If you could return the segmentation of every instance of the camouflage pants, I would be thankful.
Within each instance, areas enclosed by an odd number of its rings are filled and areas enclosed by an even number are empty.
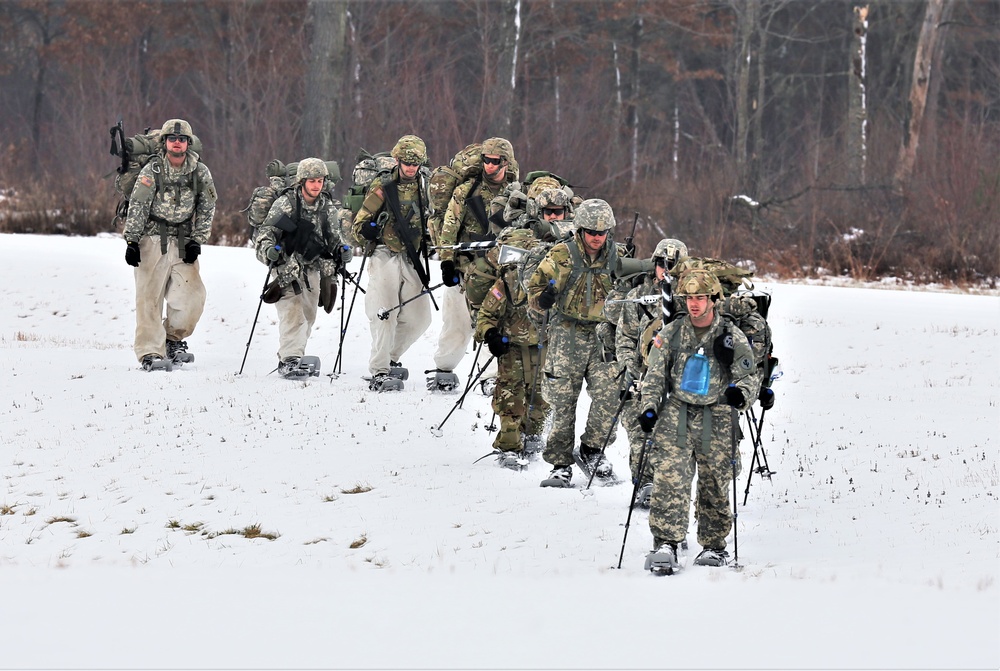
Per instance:
[[[529,435],[541,433],[549,406],[542,397],[541,389],[536,389],[532,400],[532,391],[536,383],[540,357],[540,350],[535,346],[521,346],[513,345],[508,353],[499,358],[497,381],[494,391],[492,406],[500,419],[501,425],[499,433],[493,444],[494,448],[504,451],[521,451],[523,447],[521,436],[522,432]],[[529,412],[529,405],[533,400],[533,406]]]
[[[617,368],[616,362],[603,362],[603,348],[596,335],[594,325],[582,325],[564,321],[549,328],[543,388],[545,399],[551,408],[553,419],[543,456],[547,463],[557,466],[572,464],[577,406],[584,380],[591,400],[586,426],[580,442],[599,449],[609,432],[618,403]]]
[[[702,547],[724,549],[732,524],[729,496],[729,485],[734,476],[732,460],[732,410],[728,405],[695,406],[668,399],[661,409],[659,419],[654,427],[652,452],[653,484],[649,522],[654,540],[680,542],[686,538],[690,511],[692,480],[697,470],[696,514],[698,542]],[[739,450],[736,450],[736,476],[740,470]],[[704,418],[710,418],[707,426]]]

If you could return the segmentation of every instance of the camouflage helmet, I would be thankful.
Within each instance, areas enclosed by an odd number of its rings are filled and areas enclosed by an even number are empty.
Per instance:
[[[312,157],[303,159],[299,162],[296,171],[296,182],[301,183],[309,179],[325,178],[329,176],[329,171],[325,162],[321,159]]]
[[[688,256],[688,249],[685,243],[676,239],[663,239],[657,245],[652,255],[653,260],[663,259],[667,270],[671,269],[681,257]]]
[[[391,151],[391,156],[398,161],[402,161],[407,163],[420,165],[425,163],[427,159],[427,152],[425,143],[422,139],[414,135],[403,135],[397,142]]]
[[[494,137],[486,140],[482,143],[481,155],[498,155],[508,163],[513,163],[514,159],[514,154],[512,145],[508,140],[498,137]]]
[[[166,135],[183,135],[187,137],[190,142],[194,135],[190,123],[182,119],[170,119],[164,123],[160,131],[161,142],[165,142]]]
[[[563,208],[568,210],[571,204],[571,197],[563,188],[546,188],[539,193],[535,199],[540,211],[546,208]]]
[[[542,176],[532,181],[528,189],[527,194],[528,198],[536,198],[542,191],[550,189],[559,189],[562,185],[557,179],[547,176]]]
[[[607,202],[601,199],[590,199],[583,201],[575,210],[575,224],[578,230],[583,229],[598,231],[610,231],[616,224],[612,208]]]
[[[722,288],[718,279],[713,273],[704,269],[694,268],[684,271],[680,276],[675,294],[681,296],[695,296],[704,295],[709,296],[716,300],[722,296]]]

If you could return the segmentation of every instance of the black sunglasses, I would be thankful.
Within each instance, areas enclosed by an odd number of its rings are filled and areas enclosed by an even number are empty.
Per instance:
[[[543,208],[542,211],[543,216],[554,216],[563,215],[566,209],[563,208]]]
[[[166,141],[171,142],[189,142],[188,136],[171,134],[165,137]]]
[[[419,163],[411,162],[403,160],[399,161],[402,166],[411,167],[417,167],[421,164]]]
[[[484,164],[493,165],[499,165],[503,163],[503,158],[501,157],[494,158],[486,156],[483,156],[482,159]]]
[[[583,233],[596,237],[606,236],[608,232],[607,230],[601,230],[599,231],[597,230],[582,228]]]

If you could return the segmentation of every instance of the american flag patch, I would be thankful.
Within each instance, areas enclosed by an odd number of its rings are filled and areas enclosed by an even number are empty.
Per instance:
[[[502,300],[503,296],[501,291],[497,287],[493,287],[491,290],[492,295],[498,300]]]
[[[148,188],[153,186],[154,181],[149,175],[143,175],[139,177],[139,182]]]

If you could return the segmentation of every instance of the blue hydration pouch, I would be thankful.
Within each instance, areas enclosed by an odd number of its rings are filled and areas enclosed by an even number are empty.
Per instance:
[[[704,353],[704,348],[699,347],[698,351],[687,360],[683,373],[680,388],[683,391],[699,395],[704,395],[708,394],[710,379],[710,369],[709,362]]]

